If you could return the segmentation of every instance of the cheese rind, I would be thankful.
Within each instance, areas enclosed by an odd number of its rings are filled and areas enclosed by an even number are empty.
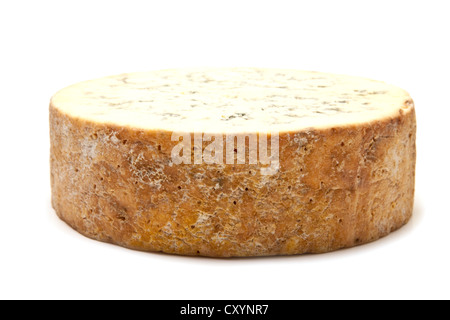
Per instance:
[[[231,69],[173,70],[123,75],[85,82],[62,90],[52,98],[50,110],[52,203],[58,215],[76,230],[89,237],[140,250],[219,257],[291,254],[326,252],[373,241],[404,225],[411,218],[414,195],[415,145],[416,124],[413,102],[405,91],[379,82],[351,77],[297,71],[243,68]],[[172,164],[171,151],[178,142],[170,140],[172,131],[243,134],[279,131],[280,169],[273,175],[261,175],[260,165],[218,164]],[[195,98],[200,106],[195,112],[184,109]],[[152,100],[151,109],[144,102]],[[290,112],[297,117],[288,117],[286,112]],[[270,102],[277,107],[266,108]]]

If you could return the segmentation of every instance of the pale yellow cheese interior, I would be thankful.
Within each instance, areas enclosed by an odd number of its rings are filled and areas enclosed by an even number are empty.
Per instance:
[[[397,87],[381,82],[362,78],[313,72],[290,70],[246,68],[200,68],[190,69],[166,70],[124,74],[82,82],[68,87],[58,92],[52,99],[52,105],[63,113],[91,121],[133,127],[146,130],[161,130],[181,132],[207,132],[211,133],[238,132],[275,132],[296,131],[308,128],[324,128],[364,123],[384,118],[397,116],[400,108],[410,108],[405,102],[410,99],[408,93]]]

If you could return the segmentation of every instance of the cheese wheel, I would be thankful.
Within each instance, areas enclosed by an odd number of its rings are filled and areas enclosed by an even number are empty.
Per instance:
[[[139,250],[216,257],[268,256],[327,252],[370,242],[386,235],[404,225],[412,215],[414,193],[416,120],[413,101],[407,92],[397,87],[369,79],[305,71],[249,68],[198,68],[123,74],[79,83],[61,90],[52,97],[50,104],[51,171],[52,204],[58,216],[76,230],[91,238]]]

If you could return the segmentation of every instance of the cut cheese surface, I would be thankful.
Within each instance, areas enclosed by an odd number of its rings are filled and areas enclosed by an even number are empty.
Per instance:
[[[408,108],[409,95],[404,90],[382,82],[362,78],[313,72],[290,70],[247,68],[199,68],[122,74],[83,82],[63,89],[53,97],[52,104],[62,112],[73,117],[78,117],[100,123],[107,123],[139,128],[146,130],[160,130],[184,132],[198,131],[211,133],[238,132],[293,131],[309,127],[324,128],[370,122],[378,119],[396,116],[400,106]]]

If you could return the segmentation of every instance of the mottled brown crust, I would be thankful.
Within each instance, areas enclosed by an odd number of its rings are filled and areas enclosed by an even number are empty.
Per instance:
[[[403,226],[411,218],[413,207],[415,167],[415,144],[416,126],[414,108],[411,101],[407,101],[396,117],[363,124],[325,129],[280,133],[280,171],[272,176],[261,175],[258,165],[170,165],[172,147],[178,143],[171,141],[171,132],[151,131],[95,123],[67,116],[50,105],[51,166],[52,204],[59,217],[79,232],[91,238],[134,249],[188,255],[220,257],[269,256],[327,252],[374,241]]]

